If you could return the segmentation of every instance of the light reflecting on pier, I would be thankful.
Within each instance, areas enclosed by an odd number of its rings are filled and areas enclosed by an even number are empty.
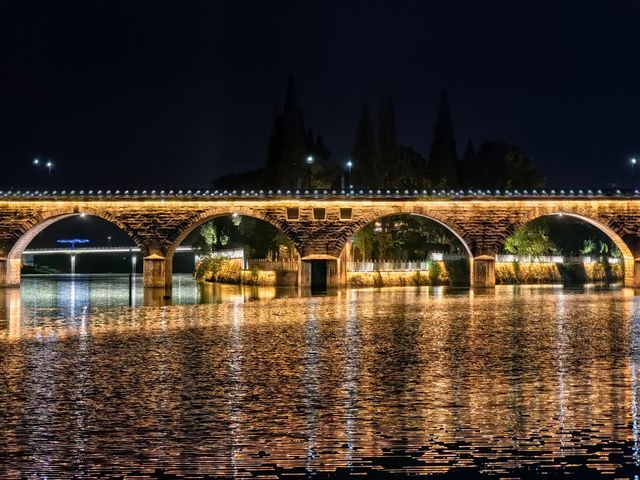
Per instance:
[[[401,474],[456,474],[508,476],[571,473],[582,479],[612,474],[625,478],[640,472],[640,367],[640,302],[631,290],[603,288],[502,287],[486,292],[440,288],[395,288],[340,291],[328,296],[303,296],[296,291],[215,285],[200,287],[187,277],[178,277],[167,304],[145,306],[143,291],[135,291],[136,307],[130,308],[128,278],[50,279],[27,278],[20,289],[0,289],[0,425],[0,477],[136,474],[150,475],[157,471],[186,475],[252,476],[315,473],[319,479],[332,473],[365,473],[376,479]]]

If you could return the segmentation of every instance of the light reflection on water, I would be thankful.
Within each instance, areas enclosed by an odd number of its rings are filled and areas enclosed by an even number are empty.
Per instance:
[[[633,291],[620,289],[541,287],[501,287],[485,292],[439,288],[402,288],[349,290],[322,297],[299,296],[297,291],[215,285],[199,286],[186,276],[176,277],[170,301],[146,298],[139,282],[129,295],[128,277],[57,278],[26,277],[21,289],[0,289],[0,477],[135,474],[152,475],[156,470],[185,475],[255,476],[292,474],[322,476],[366,473],[375,478],[414,474],[486,475],[490,477],[569,473],[585,479],[608,474],[632,478],[640,469],[639,365],[640,351],[640,303]]]

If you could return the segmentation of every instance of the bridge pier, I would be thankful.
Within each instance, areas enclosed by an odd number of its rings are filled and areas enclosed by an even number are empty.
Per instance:
[[[144,287],[163,287],[167,286],[167,275],[171,276],[171,266],[172,262],[167,260],[165,257],[157,254],[152,254],[143,258],[143,283]]]
[[[0,257],[0,287],[16,287],[20,285],[21,262],[21,258],[8,258]]]
[[[480,255],[472,259],[472,271],[471,286],[481,288],[491,288],[495,287],[495,257],[487,255]]]
[[[640,257],[634,259],[634,263],[633,282],[633,287],[638,288],[640,288]],[[625,281],[625,286],[629,286],[630,285],[626,285],[627,282]]]

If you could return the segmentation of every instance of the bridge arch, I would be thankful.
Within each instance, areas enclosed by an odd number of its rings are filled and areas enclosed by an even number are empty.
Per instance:
[[[358,222],[351,232],[350,238],[351,238],[365,227],[375,222],[389,217],[409,215],[410,216],[419,217],[433,222],[443,227],[457,239],[461,244],[469,257],[473,259],[473,254],[469,245],[456,226],[453,226],[450,221],[443,219],[436,215],[431,215],[427,213],[410,211],[399,211],[397,212],[383,213],[378,215],[367,217],[365,220]],[[347,248],[346,244],[343,248]]]
[[[175,235],[171,238],[166,250],[165,261],[165,278],[167,286],[172,283],[173,267],[173,257],[177,249],[188,236],[197,229],[206,223],[217,218],[230,217],[234,215],[256,219],[266,223],[283,234],[291,242],[294,247],[296,255],[300,256],[300,251],[296,242],[288,233],[285,225],[281,222],[262,213],[257,209],[243,207],[233,208],[228,208],[205,211],[192,216],[177,229]]]
[[[474,280],[474,274],[473,270],[474,256],[473,252],[468,242],[464,237],[460,230],[453,222],[438,215],[431,214],[430,212],[418,211],[413,211],[409,211],[377,212],[377,214],[368,216],[361,220],[352,229],[349,237],[349,241],[345,243],[340,258],[345,261],[350,260],[349,250],[353,237],[365,228],[380,220],[396,217],[415,217],[432,222],[440,226],[453,238],[458,241],[466,255],[470,273],[469,284],[473,286]],[[345,267],[345,275],[346,273],[346,265]]]
[[[634,285],[634,275],[635,263],[634,256],[629,246],[615,230],[608,224],[607,220],[594,218],[585,214],[568,210],[560,210],[547,213],[534,213],[524,216],[517,222],[512,225],[511,234],[519,228],[533,221],[541,218],[559,216],[564,216],[580,220],[594,227],[608,237],[620,251],[622,255],[624,276],[623,280],[625,285],[630,287]],[[505,238],[501,245],[497,246],[501,249],[504,246]]]
[[[203,212],[193,216],[186,221],[176,229],[176,233],[170,240],[166,253],[167,258],[172,257],[176,250],[189,235],[198,228],[207,222],[217,218],[228,217],[235,215],[243,217],[250,217],[267,223],[284,234],[292,243],[299,254],[298,243],[291,237],[284,223],[261,213],[255,209],[242,207],[234,208],[220,210]]]
[[[99,218],[108,222],[116,226],[130,238],[136,247],[139,247],[144,256],[148,253],[148,249],[146,245],[121,222],[116,218],[103,211],[92,208],[80,209],[68,209],[58,210],[35,216],[24,223],[23,227],[15,231],[14,236],[14,240],[7,245],[6,262],[4,276],[4,284],[10,286],[15,286],[19,285],[20,281],[22,262],[22,255],[33,239],[47,228],[59,221],[77,216],[90,216]]]

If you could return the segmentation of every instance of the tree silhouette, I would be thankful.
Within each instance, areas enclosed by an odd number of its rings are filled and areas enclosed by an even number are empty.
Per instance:
[[[352,172],[353,178],[352,183],[360,187],[370,187],[374,188],[379,186],[379,169],[377,155],[376,139],[372,117],[368,104],[364,104],[361,113],[356,130],[356,139],[352,150],[352,154],[354,165]]]
[[[459,183],[458,176],[457,153],[447,95],[446,91],[442,91],[440,98],[440,106],[438,116],[433,129],[433,137],[429,154],[429,160],[428,165],[430,172],[431,179],[436,186],[443,187],[457,187]]]

